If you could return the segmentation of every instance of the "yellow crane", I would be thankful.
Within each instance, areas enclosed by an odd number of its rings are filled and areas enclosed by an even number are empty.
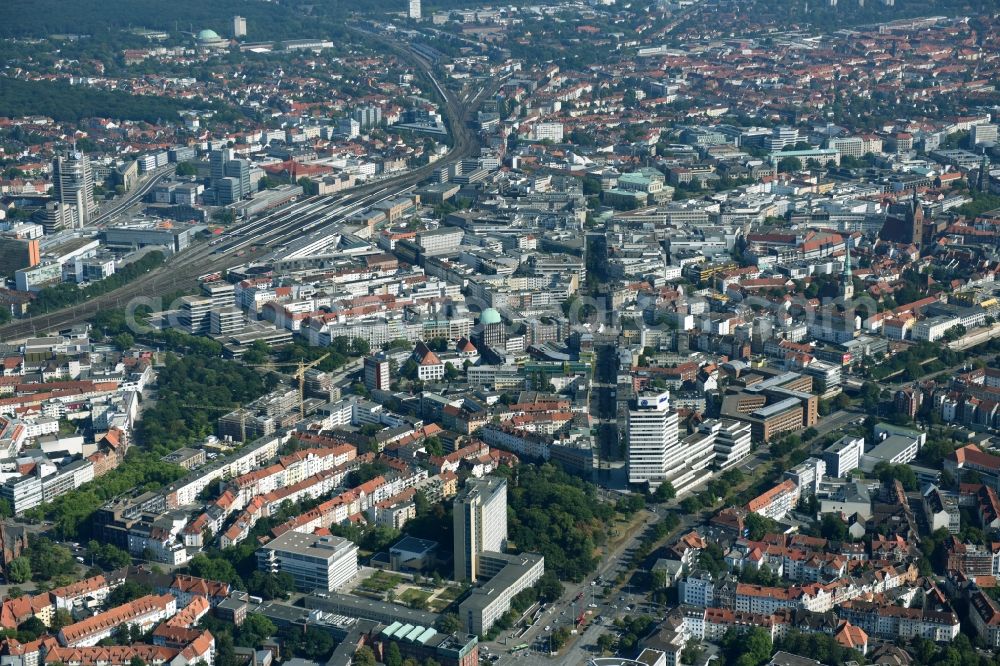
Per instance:
[[[308,363],[302,360],[297,362],[281,363],[270,363],[255,365],[249,365],[246,367],[252,367],[270,369],[281,367],[295,367],[298,369],[290,375],[298,380],[299,384],[300,410],[300,418],[305,420],[304,395],[304,385],[306,372],[320,364],[324,360],[330,356],[329,352]]]

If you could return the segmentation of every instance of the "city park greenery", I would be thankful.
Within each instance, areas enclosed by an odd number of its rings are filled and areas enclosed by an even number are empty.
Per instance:
[[[597,486],[570,475],[553,465],[547,464],[542,466],[522,465],[515,468],[501,468],[500,473],[508,478],[508,529],[510,538],[523,551],[541,553],[545,558],[546,570],[554,572],[560,580],[578,581],[596,568],[597,560],[596,549],[608,540],[608,527],[615,514],[614,506],[597,500]]]
[[[92,515],[107,501],[129,492],[158,489],[182,477],[187,472],[178,466],[165,463],[156,455],[132,448],[125,461],[112,471],[54,499],[50,503],[31,509],[25,513],[25,518],[38,520],[45,519],[53,521],[53,533],[62,539],[73,539],[87,538],[93,535]]]
[[[197,107],[203,108],[220,108],[216,103],[183,101],[159,96],[135,95],[122,91],[103,90],[82,86],[74,86],[58,81],[29,81],[0,76],[0,116],[15,117],[27,115],[40,115],[50,117],[57,121],[67,121],[76,122],[89,117],[106,117],[155,123],[161,120],[177,121],[179,112]]]
[[[137,438],[144,448],[158,455],[164,455],[214,433],[216,420],[224,411],[247,403],[273,389],[278,383],[278,377],[272,373],[262,374],[233,361],[197,354],[190,354],[178,357],[169,352],[164,366],[158,370],[158,396],[154,405],[146,410],[137,430]]]
[[[168,330],[155,338],[168,348],[186,351],[181,358],[169,352],[158,376],[159,395],[156,403],[144,410],[143,418],[136,432],[137,445],[131,447],[125,460],[110,472],[26,513],[26,518],[53,520],[55,534],[65,539],[88,538],[93,534],[91,517],[104,502],[128,492],[158,489],[182,477],[186,472],[183,468],[161,461],[162,456],[211,434],[213,420],[220,415],[214,408],[231,408],[259,397],[278,382],[273,374],[261,374],[236,362],[220,359],[221,345],[212,340]],[[122,311],[104,311],[95,321],[96,328],[116,337],[129,335]]]

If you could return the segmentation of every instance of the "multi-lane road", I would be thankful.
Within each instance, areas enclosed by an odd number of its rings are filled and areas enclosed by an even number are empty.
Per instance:
[[[175,165],[171,164],[159,168],[147,174],[141,181],[136,188],[126,194],[120,199],[113,201],[91,220],[90,224],[94,226],[101,226],[141,200],[162,179],[174,173]]]

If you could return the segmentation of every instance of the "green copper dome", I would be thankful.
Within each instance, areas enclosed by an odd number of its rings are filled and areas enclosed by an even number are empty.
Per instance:
[[[483,310],[480,316],[480,322],[482,325],[497,324],[502,322],[500,313],[495,308],[488,308]]]

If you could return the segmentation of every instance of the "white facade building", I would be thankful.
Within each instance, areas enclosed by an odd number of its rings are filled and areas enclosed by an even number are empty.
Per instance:
[[[454,553],[455,579],[475,582],[481,574],[481,554],[488,551],[502,554],[507,537],[507,487],[505,478],[486,477],[482,479],[469,479],[463,492],[455,499],[453,519],[454,529]]]
[[[331,591],[340,587],[358,572],[357,546],[348,540],[334,536],[321,537],[294,531],[289,531],[269,542],[257,551],[258,566],[260,570],[272,573],[285,572],[294,577],[297,589],[308,591],[316,589]]]
[[[670,408],[668,391],[658,394],[641,394],[637,399],[634,408],[629,410],[628,425],[628,475],[629,483],[639,484],[646,483],[656,487],[674,466],[675,458],[681,455],[678,445],[678,416],[676,411]]]
[[[863,455],[865,442],[864,438],[845,436],[825,449],[822,455],[826,465],[826,474],[831,477],[839,478],[847,476],[851,471],[860,467],[862,454]]]

